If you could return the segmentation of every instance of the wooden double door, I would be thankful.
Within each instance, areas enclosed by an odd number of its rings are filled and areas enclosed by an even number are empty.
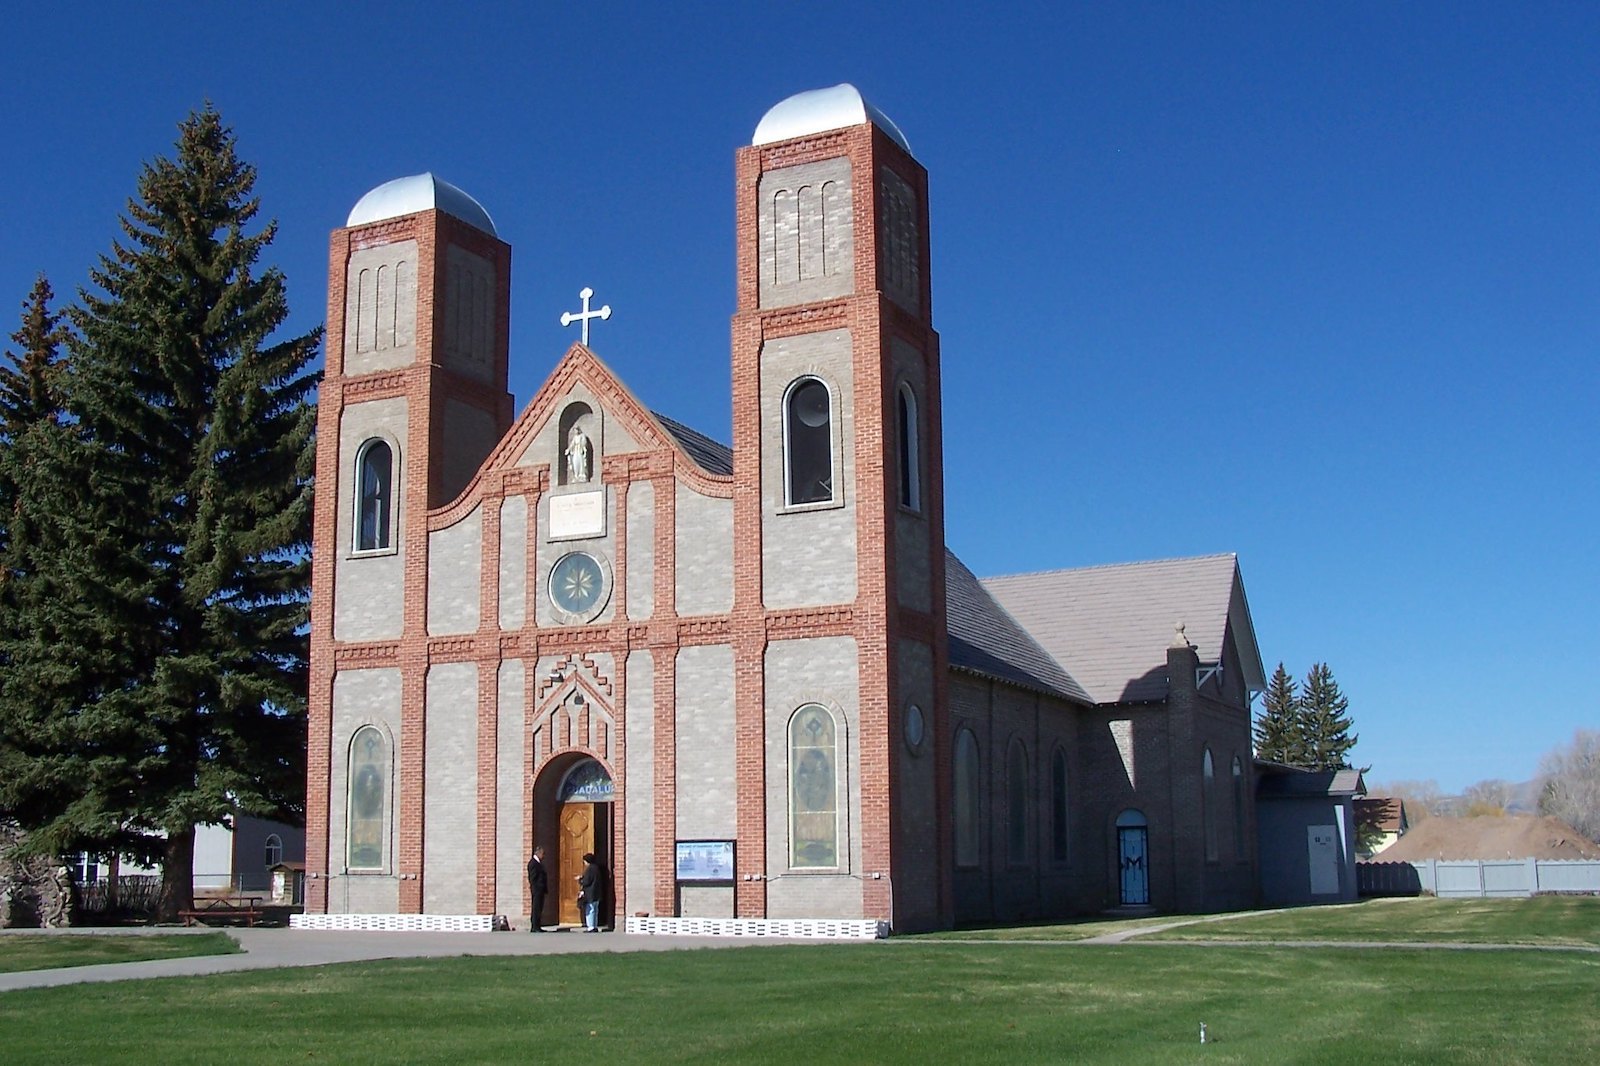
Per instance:
[[[560,805],[558,814],[559,838],[555,880],[551,887],[558,900],[558,922],[563,925],[582,925],[582,915],[577,904],[578,880],[584,869],[583,855],[593,852],[605,872],[610,873],[611,803],[567,802]],[[602,900],[601,919],[605,923],[610,898],[608,878],[606,898]]]

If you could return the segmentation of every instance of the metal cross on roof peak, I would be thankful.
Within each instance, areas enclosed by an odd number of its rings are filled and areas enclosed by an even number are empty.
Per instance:
[[[581,313],[564,312],[560,317],[561,326],[566,327],[576,321],[581,324],[581,343],[587,348],[589,340],[589,320],[595,318],[607,321],[612,313],[609,305],[605,305],[596,311],[590,311],[590,300],[593,295],[593,289],[585,286],[579,293],[583,308]]]

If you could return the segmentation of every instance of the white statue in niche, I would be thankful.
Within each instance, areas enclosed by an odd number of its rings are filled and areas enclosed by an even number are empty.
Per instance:
[[[571,431],[565,453],[570,483],[587,483],[591,478],[590,453],[590,441],[581,426],[575,424]]]

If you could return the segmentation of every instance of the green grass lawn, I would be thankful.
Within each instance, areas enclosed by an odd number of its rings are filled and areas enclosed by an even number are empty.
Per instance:
[[[1515,899],[1440,899],[1430,898],[1374,900],[1348,906],[1304,908],[1238,916],[1191,924],[1140,937],[1155,940],[1302,940],[1477,943],[1501,943],[1554,946],[1600,946],[1600,897],[1541,896]]]
[[[1116,947],[892,941],[878,944],[760,947],[671,952],[394,961],[0,993],[0,1046],[8,1063],[141,1060],[163,1063],[400,1062],[955,1062],[1500,1063],[1589,1061],[1600,1046],[1600,1017],[1593,1009],[1600,955],[1571,952],[1466,952],[1161,945]],[[1199,1023],[1206,1022],[1212,1043],[1198,1044]]]
[[[929,934],[924,939],[972,941],[1076,941],[1123,932],[1135,932],[1140,940],[1291,941],[1504,943],[1549,946],[1600,945],[1600,897],[1570,896],[1543,896],[1530,898],[1463,900],[1441,900],[1433,898],[1382,899],[1342,906],[1297,908],[1254,913],[1201,916],[1166,915],[1133,919],[1085,919],[1032,925],[972,928]],[[1181,922],[1175,929],[1155,930]]]
[[[51,933],[47,934],[10,934],[0,937],[0,973],[206,955],[231,954],[240,950],[236,942],[222,933],[128,935]]]

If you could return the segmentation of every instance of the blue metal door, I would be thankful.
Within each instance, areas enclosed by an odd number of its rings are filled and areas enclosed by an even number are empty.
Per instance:
[[[1147,860],[1146,856],[1147,830],[1145,826],[1126,826],[1118,828],[1120,879],[1120,902],[1124,905],[1147,905],[1149,901]]]

